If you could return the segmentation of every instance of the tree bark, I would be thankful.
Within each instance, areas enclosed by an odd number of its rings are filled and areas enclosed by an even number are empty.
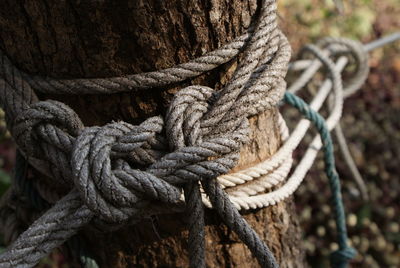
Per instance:
[[[173,0],[69,1],[43,0],[39,1],[7,0],[0,3],[0,47],[17,66],[28,73],[63,78],[94,77],[105,77],[144,72],[173,66],[212,50],[240,35],[256,16],[261,1],[253,0],[230,1],[226,0]],[[134,226],[128,226],[112,233],[99,234],[87,228],[81,232],[101,267],[188,267],[186,218],[179,213],[156,218],[153,222],[144,221]],[[164,114],[174,93],[182,87],[192,84],[201,84],[219,89],[231,76],[237,63],[233,61],[215,70],[190,81],[162,88],[121,94],[81,96],[39,95],[43,99],[49,98],[59,100],[71,106],[79,114],[85,125],[102,125],[113,120],[122,120],[136,124],[153,115]],[[243,213],[246,219],[268,244],[282,267],[302,267],[304,258],[300,243],[301,233],[292,200],[290,199],[275,206]],[[206,216],[206,258],[208,267],[259,267],[250,252],[231,231],[227,228],[213,211],[207,209]],[[279,148],[280,140],[277,124],[277,111],[275,109],[251,118],[251,142],[242,150],[239,165],[234,169],[239,169],[253,165],[271,156]]]

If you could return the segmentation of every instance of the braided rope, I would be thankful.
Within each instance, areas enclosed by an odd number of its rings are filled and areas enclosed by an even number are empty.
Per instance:
[[[26,198],[24,204],[31,205],[38,212],[49,209],[49,203],[41,197],[44,195],[39,194],[37,188],[37,184],[31,185],[35,182],[38,183],[40,180],[27,179],[26,170],[27,172],[28,163],[19,151],[17,151],[16,158],[16,162],[15,173],[13,178],[15,183],[13,189],[15,195],[22,198]],[[73,251],[77,251],[79,255],[79,260],[85,268],[97,267],[95,261],[91,258],[87,248],[84,242],[78,237],[73,237],[73,239],[68,240],[67,244],[71,246]],[[54,198],[55,200],[59,200],[59,198]]]
[[[345,218],[343,204],[341,198],[339,178],[335,169],[332,141],[330,137],[328,127],[322,117],[314,111],[303,101],[291,93],[286,92],[284,100],[297,108],[310,120],[314,122],[320,132],[322,138],[325,155],[326,170],[330,183],[333,194],[333,203],[335,208],[336,220],[338,231],[339,250],[331,254],[331,262],[334,267],[346,267],[349,260],[353,258],[356,253],[354,249],[350,248],[347,243],[347,233],[345,223]],[[238,197],[230,197],[233,202],[247,209],[251,208],[264,207],[275,203],[289,196],[298,187],[305,175],[305,173],[309,168],[304,168],[304,164],[312,158],[306,154],[298,166],[293,175],[283,187],[271,193],[262,195],[253,196],[246,199],[246,194]],[[332,110],[332,115],[328,118],[327,123],[332,124],[331,128],[339,121],[343,101],[341,80],[339,75],[340,70],[336,70],[334,64],[317,47],[309,46],[305,48],[313,53],[327,67],[331,74],[332,83],[334,88],[336,102]],[[355,77],[345,90],[355,92],[365,79],[368,72],[368,67],[358,69]],[[365,53],[359,53],[361,46],[353,42],[338,40],[339,44],[347,44],[348,48],[355,50],[354,54],[358,63],[365,63],[367,59]],[[312,149],[318,151],[322,145],[321,141],[317,137],[310,146],[308,152]],[[347,63],[343,61],[343,65],[338,67],[343,67]],[[264,187],[260,187],[258,190],[262,191]],[[291,162],[290,158],[285,162]],[[252,175],[258,178],[258,174]],[[310,71],[306,70],[307,76]],[[266,171],[259,170],[258,173]],[[300,80],[305,78],[302,76]],[[268,164],[267,160],[264,164]],[[296,177],[297,170],[299,172]],[[302,85],[298,82],[297,85]]]
[[[281,121],[280,120],[280,122],[281,122]]]
[[[262,4],[262,11],[259,20],[259,25],[250,27],[247,32],[222,47],[190,61],[173,67],[158,71],[129,75],[121,77],[86,79],[56,79],[48,77],[32,76],[22,73],[24,79],[35,91],[54,94],[107,94],[131,91],[135,89],[147,89],[155,87],[159,87],[174,83],[180,82],[197,76],[213,69],[233,59],[248,45],[249,41],[257,46],[259,54],[264,52],[263,46],[268,43],[270,33],[276,29],[276,16],[273,1],[269,0]],[[259,38],[253,38],[255,32]],[[265,63],[271,58],[266,57]],[[256,65],[258,61],[252,60]],[[261,38],[268,38],[263,40]]]

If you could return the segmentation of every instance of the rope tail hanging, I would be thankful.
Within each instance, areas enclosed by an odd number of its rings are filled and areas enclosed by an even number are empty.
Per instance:
[[[327,68],[330,77],[309,107],[290,93],[285,94],[286,84],[284,79],[288,70],[291,51],[287,39],[277,26],[276,5],[275,0],[262,0],[258,18],[245,34],[218,49],[188,62],[164,70],[121,77],[71,80],[32,76],[17,69],[4,54],[0,51],[0,103],[6,113],[7,125],[24,159],[41,173],[69,189],[69,193],[58,198],[48,195],[40,183],[35,184],[41,205],[54,204],[17,238],[10,236],[15,240],[0,257],[0,267],[33,267],[40,259],[72,237],[83,227],[89,224],[102,228],[118,227],[160,214],[186,210],[188,217],[190,267],[205,267],[204,218],[204,204],[214,208],[227,226],[232,229],[247,246],[262,267],[278,267],[277,261],[265,243],[241,216],[238,210],[263,207],[279,202],[291,194],[298,186],[315,159],[318,149],[324,148],[327,174],[332,188],[337,221],[340,250],[335,255],[333,264],[344,267],[354,252],[348,247],[343,208],[340,195],[340,187],[332,155],[332,145],[328,131],[336,125],[341,115],[344,91],[358,89],[368,73],[366,52],[355,42],[330,39],[305,49],[316,57],[311,61],[301,61],[291,66],[305,71],[288,89],[295,91],[305,86],[322,65]],[[53,100],[39,101],[35,92],[58,94],[109,94],[126,91],[145,90],[190,79],[213,69],[237,57],[240,52],[242,57],[230,81],[219,91],[200,85],[194,85],[181,89],[174,97],[165,116],[154,116],[137,125],[121,122],[115,122],[101,126],[85,127],[76,113],[67,105]],[[291,155],[308,129],[310,122],[303,119],[275,155],[249,171],[227,174],[238,162],[240,149],[248,140],[249,126],[248,117],[277,106],[282,98],[299,109],[318,127],[323,143],[317,136],[299,164],[283,186],[272,192],[264,193],[271,187],[285,180],[289,173],[292,163]],[[355,75],[356,79],[342,88],[340,72],[348,61],[339,59],[336,66],[329,57],[350,54],[359,68]],[[332,89],[334,93],[334,107],[325,125],[317,112]],[[281,134],[288,136],[287,128],[281,118]],[[96,267],[90,257],[81,262]],[[1,209],[0,214],[12,215],[13,211]],[[14,184],[25,181],[23,176],[15,179]],[[145,166],[144,170],[133,168],[138,165]],[[0,228],[5,226],[1,217]],[[201,193],[200,184],[206,193]],[[19,233],[18,228],[9,228]],[[82,249],[82,255],[88,254]]]

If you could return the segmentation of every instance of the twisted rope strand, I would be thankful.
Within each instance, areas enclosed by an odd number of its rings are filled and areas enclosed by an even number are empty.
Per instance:
[[[364,181],[350,152],[350,150],[346,142],[342,128],[339,123],[338,123],[335,128],[335,134],[340,150],[345,161],[360,191],[361,195],[362,198],[365,202],[369,200],[369,196],[367,187]]]
[[[88,223],[94,214],[84,206],[83,206],[77,193],[71,192],[62,199],[29,227],[4,253],[0,255],[0,267],[32,267],[44,256],[43,252],[47,253],[64,242],[68,238],[74,234],[82,227]]]
[[[248,224],[229,200],[229,198],[226,194],[220,187],[216,181],[211,180],[201,182],[210,200],[213,208],[217,210],[221,218],[227,226],[236,232],[241,240],[247,245],[262,267],[279,267],[272,253],[266,245]]]
[[[38,92],[54,94],[108,94],[131,91],[135,89],[145,89],[162,86],[183,81],[197,76],[213,69],[228,62],[242,52],[246,45],[258,29],[252,26],[245,33],[222,47],[190,61],[173,67],[158,71],[129,75],[122,77],[101,78],[89,79],[56,79],[48,77],[32,76],[21,72],[25,81],[29,83],[32,88]],[[272,24],[276,19],[274,1],[270,0],[266,1],[264,0],[262,4],[263,11],[259,21],[259,28],[265,29],[266,33],[276,28],[276,24]]]

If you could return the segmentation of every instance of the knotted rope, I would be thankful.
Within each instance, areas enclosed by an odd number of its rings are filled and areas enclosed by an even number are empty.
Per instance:
[[[55,80],[30,77],[16,69],[6,57],[2,55],[0,88],[1,94],[0,101],[6,112],[8,125],[21,151],[36,168],[66,185],[73,182],[75,187],[23,233],[0,258],[0,267],[31,267],[53,248],[61,244],[95,216],[105,222],[122,224],[153,213],[150,203],[159,202],[173,205],[179,203],[182,186],[185,190],[187,206],[190,211],[189,250],[191,267],[205,267],[204,257],[204,222],[196,220],[202,217],[203,210],[198,182],[202,184],[214,207],[229,227],[233,229],[250,249],[262,267],[277,267],[276,261],[266,245],[244,220],[215,180],[220,175],[228,172],[237,163],[240,148],[247,139],[248,125],[247,118],[273,106],[281,99],[285,86],[284,78],[290,56],[290,49],[286,39],[277,27],[275,1],[265,0],[262,4],[258,23],[244,36],[221,49],[187,64],[162,71],[126,78],[83,80]],[[38,101],[33,89],[48,88],[64,93],[72,90],[79,94],[103,91],[109,93],[125,88],[141,88],[158,86],[187,79],[213,68],[237,55],[239,43],[244,55],[230,82],[219,93],[204,87],[191,87],[184,89],[174,98],[164,122],[161,117],[153,117],[136,126],[121,122],[110,123],[102,127],[84,127],[78,116],[67,105],[54,101]],[[167,144],[161,135],[163,128],[171,136]],[[142,170],[133,168],[134,164],[144,164],[148,167]],[[183,116],[179,115],[180,111],[193,112]]]
[[[312,62],[300,61],[292,65],[292,69],[306,69],[299,79],[288,88],[294,92],[305,86],[323,64],[330,75],[309,107],[287,92],[285,100],[300,109],[320,130],[323,142],[316,136],[297,168],[284,186],[273,192],[264,194],[265,190],[283,181],[289,173],[292,163],[291,153],[298,145],[310,124],[303,120],[278,152],[270,159],[256,166],[235,174],[224,175],[236,164],[241,146],[246,142],[248,129],[247,118],[276,105],[283,96],[285,85],[284,78],[290,56],[290,49],[286,39],[276,26],[275,1],[263,1],[259,21],[242,36],[217,50],[189,62],[165,70],[116,78],[61,80],[31,76],[16,69],[5,56],[1,55],[0,102],[6,111],[8,125],[19,147],[32,165],[45,174],[68,186],[72,181],[76,187],[52,207],[12,244],[6,253],[0,256],[0,267],[20,266],[31,267],[53,248],[61,244],[92,219],[98,224],[106,223],[121,224],[131,223],[143,217],[167,212],[162,207],[167,203],[169,208],[179,206],[183,188],[189,220],[189,250],[191,267],[205,267],[203,202],[216,210],[228,226],[235,231],[256,257],[262,267],[277,267],[276,262],[268,248],[235,209],[264,207],[280,201],[288,196],[298,187],[314,160],[318,150],[324,145],[327,174],[334,193],[340,251],[332,255],[333,265],[344,266],[354,253],[347,245],[347,237],[337,175],[335,171],[329,132],[337,123],[341,115],[343,96],[340,72],[347,63],[347,58],[340,57],[336,66],[329,57],[350,54],[358,67],[358,71],[344,89],[344,94],[357,91],[368,73],[366,53],[358,43],[342,39],[325,39],[315,46],[309,46],[305,49],[316,57]],[[190,86],[178,92],[171,103],[165,117],[152,117],[137,126],[122,122],[114,122],[101,127],[84,127],[78,116],[66,105],[53,101],[39,102],[33,90],[51,93],[85,94],[122,92],[134,89],[144,89],[185,80],[210,70],[234,58],[239,52],[243,52],[243,58],[229,83],[219,93],[205,86]],[[312,109],[318,111],[333,85],[335,104],[325,126],[322,119]],[[280,117],[280,128],[284,138],[288,135],[287,127]],[[199,182],[207,196],[202,195]],[[231,197],[223,191],[224,186]],[[144,168],[135,169],[138,165]]]

